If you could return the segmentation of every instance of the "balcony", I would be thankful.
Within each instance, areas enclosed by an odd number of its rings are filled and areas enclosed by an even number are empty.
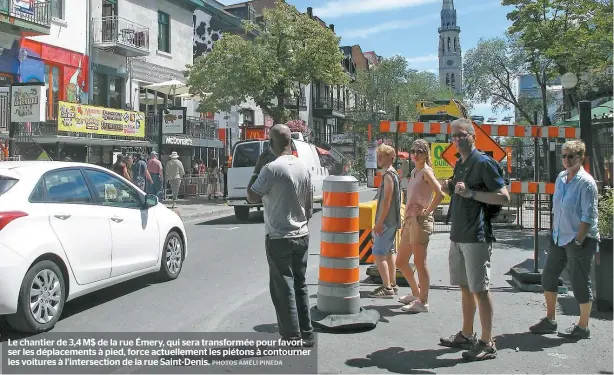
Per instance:
[[[113,48],[115,54],[127,57],[139,57],[149,55],[149,28],[117,16],[111,16],[94,19],[92,23],[93,46],[97,48]]]
[[[196,139],[218,140],[219,138],[217,130],[219,127],[218,121],[206,119],[202,119],[197,117],[186,117],[186,136]],[[155,143],[157,142],[159,134],[159,114],[154,112],[146,113],[146,119],[145,121],[146,125],[145,129],[146,134],[145,138]]]
[[[345,118],[345,105],[344,101],[332,97],[326,98],[319,97],[321,98],[313,98],[313,104],[314,116],[319,117],[336,117]]]
[[[52,14],[50,1],[44,2],[24,3],[29,5],[20,7],[12,0],[0,0],[0,32],[2,32],[17,36],[21,35],[23,31],[38,35],[50,35],[51,19]]]
[[[306,98],[302,96],[298,98],[298,107],[297,104],[297,98],[293,97],[285,97],[284,100],[284,106],[289,109],[292,109],[307,110],[307,107]]]

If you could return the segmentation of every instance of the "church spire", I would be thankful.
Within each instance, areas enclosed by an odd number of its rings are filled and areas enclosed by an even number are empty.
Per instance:
[[[457,25],[457,17],[455,8],[453,0],[443,0],[442,10],[440,11],[441,17],[441,25],[440,30],[456,30],[457,28],[456,23]]]
[[[446,87],[458,93],[462,92],[462,58],[459,34],[461,30],[457,25],[457,15],[453,0],[443,0],[441,12],[441,25],[439,28],[439,46],[438,50],[439,56],[439,77],[441,86]]]

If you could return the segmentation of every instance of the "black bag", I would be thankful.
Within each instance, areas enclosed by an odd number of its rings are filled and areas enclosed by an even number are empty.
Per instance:
[[[491,219],[496,217],[500,213],[504,206],[501,205],[494,205],[480,202],[483,207],[485,216],[485,221],[490,223]],[[463,181],[458,181],[454,178],[457,174],[457,169],[461,161],[460,157],[456,163],[454,168],[453,175],[450,179],[450,182],[448,186],[448,192],[451,198],[450,207],[451,208],[455,197],[454,189],[457,182],[465,182]],[[503,177],[503,170],[499,164],[487,154],[479,150],[477,150],[478,153],[491,159],[497,167],[498,174]],[[475,164],[474,160],[464,177],[469,176]],[[451,210],[449,208],[446,218],[445,222],[446,226],[449,222],[449,219],[451,215]],[[505,178],[504,181],[505,186],[509,185],[509,179]]]

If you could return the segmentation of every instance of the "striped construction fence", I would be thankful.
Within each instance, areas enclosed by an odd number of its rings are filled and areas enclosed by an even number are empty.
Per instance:
[[[359,236],[359,181],[352,176],[328,176],[323,182],[322,224],[317,300],[317,306],[312,309],[311,314],[314,325],[321,326],[331,329],[338,329],[375,327],[380,316],[377,311],[362,309],[360,299]]]
[[[555,190],[555,183],[543,182],[537,182],[515,181],[511,181],[508,186],[508,190],[510,194],[544,194],[553,195]]]
[[[580,139],[580,127],[574,127],[544,126],[522,125],[490,124],[480,124],[479,126],[488,136],[517,137],[544,138],[555,138]],[[381,133],[395,132],[404,133],[429,134],[433,135],[440,134],[451,134],[451,127],[449,122],[417,122],[395,121],[384,120],[380,122],[379,129]]]

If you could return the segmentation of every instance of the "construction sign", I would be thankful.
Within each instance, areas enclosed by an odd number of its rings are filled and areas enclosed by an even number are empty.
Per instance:
[[[441,182],[453,176],[453,169],[443,157],[443,152],[451,145],[447,143],[431,143],[431,158],[432,166],[436,179]],[[449,204],[451,199],[448,195],[444,195],[444,197],[441,203],[445,204]]]
[[[479,150],[490,155],[493,159],[499,163],[506,157],[506,153],[497,142],[495,142],[479,125],[474,125],[475,133],[475,147]],[[451,143],[443,153],[443,157],[453,168],[459,155],[454,143]]]

